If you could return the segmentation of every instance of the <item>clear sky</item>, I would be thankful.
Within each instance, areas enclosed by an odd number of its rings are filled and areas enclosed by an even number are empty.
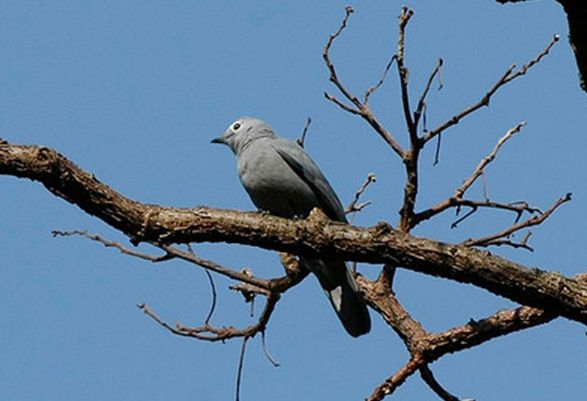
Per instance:
[[[384,219],[395,224],[402,194],[403,167],[380,139],[361,121],[324,100],[323,91],[333,91],[320,55],[327,36],[337,28],[347,1],[220,1],[0,2],[0,136],[14,143],[52,146],[125,195],[144,202],[185,207],[200,205],[247,210],[254,209],[237,179],[234,158],[228,149],[210,144],[238,116],[249,115],[267,119],[282,136],[298,138],[309,115],[313,120],[305,145],[346,204],[369,172],[377,174],[378,182],[364,195],[374,203],[354,219],[357,225],[371,225]],[[112,239],[125,240],[108,226],[49,194],[40,184],[0,176],[0,399],[9,401],[78,400],[232,400],[240,340],[214,345],[172,336],[143,315],[134,305],[146,302],[171,323],[200,324],[208,311],[210,292],[204,273],[182,263],[148,264],[79,238],[51,238],[51,230],[87,229]],[[508,129],[521,121],[529,122],[523,132],[511,140],[487,173],[490,198],[501,201],[527,200],[543,209],[565,192],[574,192],[574,200],[533,233],[534,253],[501,249],[493,251],[522,263],[572,275],[587,270],[586,94],[580,91],[563,11],[553,0],[503,6],[489,0],[407,1],[416,12],[408,27],[407,61],[416,95],[439,56],[444,58],[443,91],[432,90],[427,117],[432,127],[479,98],[511,63],[522,64],[538,53],[557,32],[563,39],[540,65],[496,95],[491,105],[444,134],[440,165],[433,167],[433,148],[424,153],[420,208],[448,196]],[[242,394],[243,400],[361,400],[405,362],[407,355],[400,340],[374,314],[372,334],[353,340],[341,328],[313,277],[285,295],[269,327],[266,343],[281,366],[275,369],[263,355],[258,337],[251,341],[246,357]],[[490,342],[480,347],[442,359],[431,367],[442,384],[456,395],[484,400],[579,400],[587,391],[587,350],[584,326],[560,319],[551,324]],[[377,80],[396,43],[396,19],[403,1],[357,1],[349,28],[334,46],[332,55],[343,80],[358,94]],[[407,308],[430,330],[442,330],[484,317],[512,303],[476,288],[401,270],[394,287]],[[249,267],[262,277],[282,274],[275,253],[248,247],[204,244],[195,247],[198,254],[235,268]],[[483,212],[451,231],[452,213],[419,227],[416,234],[453,242],[510,225],[511,216]],[[399,107],[397,77],[393,74],[372,102],[385,124],[405,143],[405,127]],[[213,322],[219,325],[249,324],[249,306],[227,288],[229,282],[218,277],[219,303]],[[436,396],[415,375],[392,399],[436,400]],[[360,266],[366,275],[377,274],[378,266]]]

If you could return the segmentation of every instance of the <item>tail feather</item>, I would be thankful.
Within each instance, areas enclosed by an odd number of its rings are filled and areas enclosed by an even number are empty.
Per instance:
[[[368,333],[371,327],[370,317],[364,300],[359,290],[356,282],[345,262],[340,260],[328,260],[310,259],[302,258],[302,263],[313,273],[317,276],[321,285],[337,314],[343,326],[351,336],[356,337]]]

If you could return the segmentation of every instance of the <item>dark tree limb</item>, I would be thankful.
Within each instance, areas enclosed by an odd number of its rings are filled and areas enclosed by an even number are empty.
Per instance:
[[[578,69],[579,83],[583,90],[587,92],[587,85],[586,81],[587,77],[587,2],[580,0],[555,0],[562,5],[566,13],[569,27],[569,42],[574,53]],[[529,0],[496,0],[500,4],[525,2]]]
[[[312,256],[336,256],[346,260],[373,263],[388,263],[422,273],[473,284],[519,303],[554,311],[572,320],[587,323],[587,285],[558,273],[528,268],[491,254],[464,246],[447,244],[403,234],[383,223],[371,228],[361,228],[317,218],[313,215],[303,220],[290,220],[266,215],[200,207],[190,209],[165,207],[140,203],[123,196],[98,180],[55,151],[45,147],[20,145],[0,144],[0,174],[32,179],[42,183],[50,192],[76,205],[89,214],[97,217],[128,236],[135,242],[147,241],[163,244],[201,242],[222,242],[246,244],[296,254]]]
[[[419,355],[412,355],[411,359],[406,364],[374,390],[370,397],[365,400],[367,401],[379,401],[391,394],[413,374],[419,370],[427,362]]]
[[[587,11],[587,2],[575,0],[557,0],[563,7],[567,15],[569,26],[569,40],[576,59],[579,72],[579,78],[582,89],[587,92]]]
[[[369,305],[375,309],[392,328],[402,340],[411,356],[409,363],[382,383],[373,393],[370,399],[379,400],[392,393],[410,376],[419,370],[424,380],[438,396],[446,400],[452,400],[452,396],[435,381],[427,365],[448,354],[471,348],[498,337],[547,323],[557,317],[556,313],[524,306],[512,310],[500,311],[484,319],[477,321],[472,320],[462,326],[449,329],[441,333],[431,333],[426,331],[403,307],[391,289],[390,274],[390,266],[386,266],[381,276],[375,282],[371,282],[359,276],[357,280]]]
[[[434,376],[428,365],[425,365],[420,368],[420,375],[425,383],[444,401],[460,401],[460,399],[451,394],[445,389],[439,383]]]

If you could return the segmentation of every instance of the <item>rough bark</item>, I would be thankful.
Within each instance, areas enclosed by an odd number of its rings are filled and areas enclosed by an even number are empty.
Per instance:
[[[263,214],[201,207],[187,209],[145,204],[129,199],[110,188],[54,150],[39,146],[13,145],[0,141],[0,173],[41,182],[48,190],[128,235],[133,242],[147,241],[161,243],[220,242],[244,244],[309,256],[335,256],[348,260],[372,263],[388,263],[422,273],[472,284],[522,304],[536,307],[587,324],[587,284],[560,274],[523,266],[490,253],[459,245],[453,245],[400,233],[384,223],[368,228],[361,228],[323,219],[318,213],[304,220],[289,220]]]

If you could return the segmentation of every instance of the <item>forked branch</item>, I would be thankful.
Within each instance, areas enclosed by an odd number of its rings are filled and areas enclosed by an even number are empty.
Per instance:
[[[324,93],[325,97],[342,109],[352,114],[358,115],[363,118],[390,147],[397,154],[403,159],[405,156],[404,151],[391,132],[386,129],[379,121],[368,105],[368,101],[371,94],[377,90],[382,84],[393,61],[393,57],[386,67],[382,77],[376,85],[366,91],[363,102],[356,96],[349,91],[339,78],[330,56],[330,51],[334,42],[343,32],[353,11],[352,7],[348,6],[345,9],[345,15],[339,27],[328,39],[323,51],[323,59],[330,74],[329,79],[335,86],[338,90],[351,104],[347,104],[327,92]]]
[[[509,67],[489,90],[485,94],[479,101],[469,106],[462,111],[456,114],[435,128],[427,132],[423,137],[423,142],[426,143],[447,129],[459,123],[462,119],[483,107],[488,106],[493,95],[501,88],[515,79],[526,74],[528,70],[537,64],[549,53],[552,48],[560,39],[559,35],[554,35],[548,44],[536,57],[525,64],[517,70],[515,64]]]

